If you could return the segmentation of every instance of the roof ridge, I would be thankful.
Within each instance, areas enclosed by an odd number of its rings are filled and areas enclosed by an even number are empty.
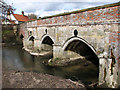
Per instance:
[[[15,15],[19,15],[26,16],[29,17],[26,15],[18,14],[13,14]]]

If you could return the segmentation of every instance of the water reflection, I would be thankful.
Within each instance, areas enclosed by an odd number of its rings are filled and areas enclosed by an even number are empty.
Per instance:
[[[64,67],[53,67],[55,68],[51,67],[45,66],[42,62],[51,58],[52,56],[53,55],[49,55],[45,57],[39,56],[35,56],[31,55],[27,52],[23,50],[19,47],[3,47],[3,58],[2,56],[3,62],[3,68],[9,70],[16,70],[27,71],[31,71],[50,74],[52,75],[59,76],[65,78],[69,78],[73,80],[83,80],[81,81],[87,84],[89,82],[94,82],[96,81],[98,77],[97,78],[98,69],[95,65],[91,64],[90,64],[87,66],[82,65],[81,63],[77,65],[70,66]]]

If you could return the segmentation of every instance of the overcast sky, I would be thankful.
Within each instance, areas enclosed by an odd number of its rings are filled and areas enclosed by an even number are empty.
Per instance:
[[[120,0],[4,0],[6,3],[12,5],[13,2],[13,6],[16,10],[15,13],[17,14],[21,14],[22,9],[25,13],[25,15],[32,13],[36,14],[39,17],[48,16],[57,14],[67,12],[78,10],[79,10],[91,7],[98,6],[102,5],[109,4],[117,2],[119,2]]]

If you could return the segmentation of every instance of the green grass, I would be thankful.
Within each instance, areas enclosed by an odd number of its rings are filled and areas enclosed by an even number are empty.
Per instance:
[[[3,29],[2,34],[9,34],[14,32],[11,30],[4,30]]]
[[[55,60],[60,60],[60,58],[55,58]]]

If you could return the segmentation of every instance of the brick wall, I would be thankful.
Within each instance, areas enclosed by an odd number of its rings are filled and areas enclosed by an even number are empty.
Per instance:
[[[87,11],[73,14],[63,16],[59,16],[45,19],[39,20],[37,20],[37,25],[52,24],[68,23],[72,23],[81,24],[87,23],[89,21],[93,22],[94,21],[106,21],[110,20],[111,21],[118,20],[118,15],[119,17],[120,13],[118,13],[118,8],[120,8],[120,6],[116,6],[112,7],[109,7],[104,9],[100,9],[91,11]]]

